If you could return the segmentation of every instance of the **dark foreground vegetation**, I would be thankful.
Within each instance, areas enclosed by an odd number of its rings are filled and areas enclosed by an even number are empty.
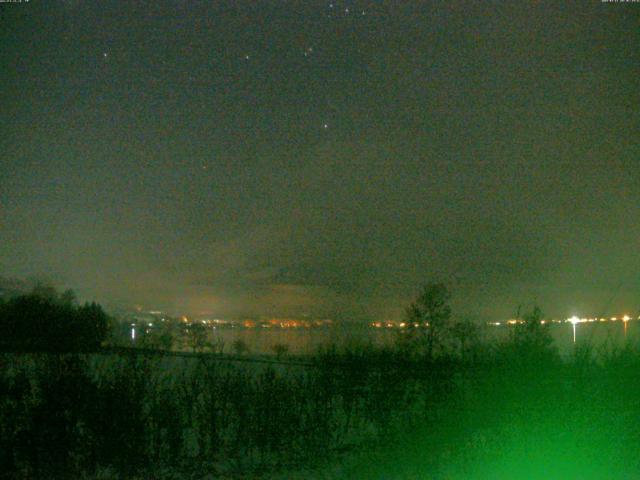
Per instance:
[[[28,294],[15,296],[5,301],[0,297],[0,350],[6,352],[51,352],[60,353],[97,351],[107,337],[109,330],[109,318],[99,304],[93,303],[78,305],[74,294],[70,289],[60,294],[54,288],[38,285]]]
[[[272,477],[283,471],[322,471],[333,465],[342,465],[330,478],[635,478],[640,471],[637,450],[640,445],[640,399],[638,388],[640,353],[629,348],[597,358],[584,351],[568,361],[515,354],[508,344],[464,362],[452,357],[430,362],[417,358],[409,360],[394,352],[356,348],[340,354],[329,350],[316,357],[317,367],[238,366],[223,362],[213,356],[176,357],[139,355],[5,354],[0,358],[0,468],[5,478],[234,478]]]
[[[418,322],[429,316],[432,329],[409,329],[393,348],[382,349],[364,345],[326,349],[307,359],[308,365],[233,363],[221,355],[196,353],[189,355],[130,353],[4,353],[0,355],[0,471],[3,478],[46,479],[80,478],[95,479],[269,478],[422,479],[597,479],[638,478],[640,474],[640,351],[630,347],[594,352],[583,348],[569,358],[560,358],[540,320],[540,311],[534,310],[503,344],[485,345],[468,333],[453,335],[445,302],[431,302],[416,302],[407,313]]]

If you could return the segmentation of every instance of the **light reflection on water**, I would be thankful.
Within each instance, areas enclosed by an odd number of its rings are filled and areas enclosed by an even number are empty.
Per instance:
[[[591,346],[596,354],[606,348],[623,348],[628,342],[632,345],[637,345],[640,338],[640,322],[636,321],[623,322],[619,321],[609,322],[588,322],[576,324],[576,341],[574,345],[573,332],[573,325],[569,323],[556,324],[549,326],[554,343],[562,355],[569,355],[578,347]],[[497,340],[507,338],[510,327],[493,327],[488,330],[492,333],[490,337]],[[627,324],[625,333],[625,323]]]
[[[250,329],[238,328],[221,328],[214,330],[214,338],[222,340],[225,345],[224,352],[233,354],[233,342],[239,339],[244,340],[252,354],[273,354],[275,345],[282,344],[287,346],[290,354],[301,355],[315,353],[320,347],[334,344],[339,347],[349,344],[368,343],[379,346],[392,345],[398,337],[399,329],[375,328],[364,326],[345,326],[335,325],[330,328],[254,328]],[[623,321],[616,322],[605,322],[583,323],[576,325],[576,342],[574,346],[572,325],[568,323],[549,326],[551,335],[561,354],[566,355],[571,354],[576,346],[591,345],[596,353],[603,348],[621,348],[628,342],[636,346],[640,338],[640,321],[627,322],[626,333]],[[512,327],[504,326],[482,326],[481,337],[487,342],[497,342],[507,338]]]

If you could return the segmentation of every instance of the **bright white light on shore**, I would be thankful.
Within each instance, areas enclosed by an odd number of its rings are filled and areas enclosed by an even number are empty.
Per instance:
[[[574,316],[568,319],[568,321],[572,324],[573,336],[573,342],[575,346],[576,340],[576,326],[580,321],[580,319],[576,316],[574,314]]]
[[[626,315],[621,319],[625,322],[629,321],[630,319],[631,318],[627,315]]]
[[[135,339],[135,327],[132,327],[131,330],[131,340],[134,341]]]

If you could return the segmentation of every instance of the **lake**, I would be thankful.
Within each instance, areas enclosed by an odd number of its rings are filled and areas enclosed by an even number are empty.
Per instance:
[[[343,326],[335,324],[331,327],[323,328],[220,328],[213,330],[214,339],[223,341],[225,346],[224,352],[231,353],[233,342],[239,339],[243,340],[249,348],[250,352],[256,354],[272,354],[275,345],[281,344],[288,346],[290,354],[301,355],[315,352],[322,346],[334,344],[340,347],[352,343],[369,343],[380,346],[393,344],[399,335],[399,328],[374,328],[364,325],[356,325],[352,324]],[[573,325],[569,323],[555,324],[549,326],[554,342],[563,355],[571,354],[575,346],[592,345],[596,350],[606,346],[621,347],[628,342],[636,346],[640,338],[640,322],[635,320],[627,322],[617,321],[582,323],[576,325],[576,343],[573,342]],[[482,326],[481,331],[482,338],[489,342],[494,342],[506,339],[512,326],[503,325],[499,326]]]

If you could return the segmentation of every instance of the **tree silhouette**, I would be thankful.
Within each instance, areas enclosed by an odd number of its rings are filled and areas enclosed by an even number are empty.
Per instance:
[[[451,313],[449,302],[451,295],[446,285],[442,283],[428,283],[423,288],[420,294],[409,306],[406,311],[406,322],[408,330],[408,342],[422,344],[426,355],[428,359],[433,359],[436,351],[442,347],[443,337],[450,321]]]
[[[510,361],[523,367],[532,368],[540,368],[542,365],[554,363],[559,361],[559,355],[552,338],[548,323],[543,323],[543,312],[538,306],[534,306],[531,311],[525,314],[520,318],[521,322],[515,325],[511,330],[509,340],[502,348],[506,347],[505,353],[512,357]]]
[[[167,350],[171,350],[174,344],[175,340],[175,336],[173,332],[173,329],[171,324],[167,322],[161,322],[159,327],[158,338],[158,346],[162,349]]]
[[[461,358],[464,360],[471,344],[478,341],[479,337],[479,328],[477,324],[468,320],[463,320],[455,323],[451,329],[451,334],[458,344]]]
[[[70,332],[70,334],[76,338],[78,349],[82,349],[86,348],[92,350],[98,348],[103,340],[107,337],[109,324],[107,316],[100,305],[93,302],[90,304],[86,304],[76,309],[75,316],[75,326],[77,333]]]
[[[550,333],[548,324],[543,324],[543,313],[540,307],[536,305],[531,312],[525,313],[522,317],[523,323],[517,325],[514,331],[514,336],[517,343],[528,346],[535,349],[545,350],[552,346],[553,340]]]
[[[69,291],[60,296],[52,287],[37,285],[32,293],[11,298],[6,303],[0,304],[0,349],[9,351],[73,352],[97,350],[106,337],[109,327],[109,318],[99,305],[94,303],[77,306],[73,292]]]
[[[73,306],[77,305],[77,299],[75,293],[70,289],[66,289],[59,297],[59,302],[63,304],[64,305]]]
[[[189,344],[193,351],[194,352],[200,352],[204,350],[208,343],[207,340],[207,333],[206,328],[203,324],[198,322],[194,322],[189,326],[188,331],[188,338]]]

